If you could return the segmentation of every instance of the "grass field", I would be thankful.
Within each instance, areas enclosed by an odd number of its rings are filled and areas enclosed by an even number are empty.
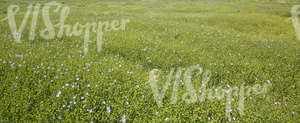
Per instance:
[[[31,15],[24,30],[21,43],[15,42],[7,20],[1,20],[7,17],[7,9],[9,5],[19,5],[20,9],[16,16],[17,26],[21,23],[29,5],[40,3],[42,8],[48,1],[22,0],[0,0],[0,41],[1,45],[0,54],[0,122],[31,122],[35,121],[44,122],[113,122],[180,122],[279,122],[300,122],[300,42],[297,38],[291,19],[291,7],[300,3],[296,1],[274,0],[195,0],[181,1],[177,0],[157,1],[152,0],[101,1],[93,0],[87,1],[73,0],[57,1],[63,5],[70,8],[70,14],[64,23],[72,25],[78,22],[82,24],[93,22],[129,19],[125,30],[104,32],[103,38],[104,40],[101,52],[97,52],[96,33],[91,33],[88,52],[84,55],[84,35],[69,37],[65,35],[48,40],[41,37],[38,31],[34,40],[29,40],[29,36],[31,24]],[[172,93],[172,82],[163,99],[163,106],[159,107],[153,95],[149,81],[149,72],[154,69],[160,69],[163,75],[167,75],[171,69],[187,68],[199,64],[204,71],[211,70],[211,76],[206,88],[226,88],[236,86],[252,86],[256,84],[273,83],[265,95],[259,94],[245,97],[244,106],[244,116],[237,111],[238,102],[236,97],[232,102],[232,108],[229,116],[225,116],[226,99],[198,101],[189,104],[180,98],[187,90],[183,81],[178,88],[178,100],[175,104],[171,104],[170,100]],[[200,91],[202,76],[193,76],[192,83],[197,95],[201,95]],[[40,11],[37,23],[37,30],[45,29]],[[51,21],[56,24],[59,20],[59,14],[51,11]],[[56,34],[59,28],[55,28]],[[161,83],[165,82],[163,77]]]

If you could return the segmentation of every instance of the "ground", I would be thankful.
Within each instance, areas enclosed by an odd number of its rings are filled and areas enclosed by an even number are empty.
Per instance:
[[[16,42],[11,32],[7,19],[8,7],[17,4],[20,8],[16,18],[18,28],[21,23],[29,5],[41,4],[37,23],[37,30],[42,30],[46,28],[42,17],[42,9],[48,1],[31,0],[27,1],[15,0],[2,0],[0,5],[0,42],[1,44],[0,55],[0,122],[28,122],[33,121],[76,122],[95,122],[99,121],[134,122],[190,122],[194,121],[211,122],[300,122],[300,42],[297,38],[291,18],[291,8],[300,3],[296,1],[272,0],[263,0],[259,1],[251,0],[232,1],[226,0],[197,0],[181,1],[177,0],[157,1],[150,0],[101,1],[92,0],[88,1],[72,0],[56,1],[62,5],[70,8],[69,15],[64,24],[74,25],[78,22],[82,24],[97,22],[129,20],[124,30],[105,31],[103,35],[103,43],[101,51],[97,51],[97,34],[91,31],[90,40],[88,44],[88,52],[84,52],[84,36],[65,36],[46,39],[39,35],[41,31],[36,31],[35,40],[28,40],[32,21],[30,16],[22,35],[20,43]],[[162,72],[159,88],[163,86],[165,82],[164,76],[167,76],[172,69],[177,70],[181,68],[188,68],[197,64],[205,71],[212,71],[207,87],[211,89],[237,87],[249,87],[271,83],[265,94],[253,94],[245,96],[243,116],[237,108],[239,104],[237,97],[233,96],[229,115],[226,115],[226,99],[208,99],[187,104],[182,97],[189,90],[183,81],[178,87],[177,103],[171,104],[175,78],[173,78],[160,106],[158,104],[153,92],[149,75],[151,70],[158,69]],[[192,75],[192,85],[197,96],[201,95],[201,86],[202,76]],[[60,12],[54,12],[51,8],[51,21],[55,24],[59,22]],[[55,27],[56,35],[59,29]]]

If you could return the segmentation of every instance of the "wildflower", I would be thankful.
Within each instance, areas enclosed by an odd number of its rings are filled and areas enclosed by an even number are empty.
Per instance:
[[[122,118],[121,122],[122,120],[122,123],[124,123],[126,122],[126,115],[123,115]]]
[[[168,121],[168,117],[164,119],[166,120],[164,121]]]
[[[61,95],[61,91],[59,91],[56,96],[57,97],[59,97]]]
[[[225,92],[227,95],[230,91],[230,88],[229,90],[225,90]]]
[[[106,109],[109,114],[111,111],[110,107],[109,105]]]
[[[228,121],[231,122],[231,118],[228,118]]]

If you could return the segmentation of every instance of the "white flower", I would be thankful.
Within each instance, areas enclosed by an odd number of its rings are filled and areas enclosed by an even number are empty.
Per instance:
[[[228,121],[231,122],[231,118],[228,118]]]
[[[156,115],[160,114],[158,113],[160,112],[155,112]]]
[[[230,87],[230,85],[228,84],[225,85],[228,87]]]
[[[59,91],[56,96],[57,97],[59,97],[61,95],[61,91]]]
[[[210,116],[209,118],[208,116],[208,120],[211,120]]]
[[[126,122],[126,115],[123,115],[122,118],[121,122],[122,120],[122,123],[124,123]]]
[[[110,107],[109,105],[106,109],[109,114],[111,111]]]
[[[168,121],[168,117],[164,119],[166,120],[164,121]]]

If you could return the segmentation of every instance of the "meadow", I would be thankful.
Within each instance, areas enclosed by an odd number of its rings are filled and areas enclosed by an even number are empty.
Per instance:
[[[297,38],[291,18],[291,8],[295,5],[300,5],[300,1],[294,0],[184,0],[168,0],[164,1],[154,0],[139,0],[111,1],[89,0],[65,0],[56,2],[70,8],[69,14],[65,21],[66,24],[73,25],[77,23],[85,24],[89,22],[113,22],[113,20],[129,20],[123,30],[113,30],[103,32],[103,42],[101,52],[97,51],[97,36],[94,32],[90,34],[88,45],[88,52],[84,51],[85,39],[83,34],[79,36],[56,35],[54,39],[46,39],[39,35],[40,31],[46,28],[42,16],[42,8],[50,0],[0,0],[0,123],[4,122],[300,122],[300,42]],[[171,78],[171,86],[167,89],[161,106],[158,105],[149,82],[149,74],[152,69],[160,69],[162,74],[158,85],[164,85],[167,76],[172,69],[187,68],[194,65],[200,65],[204,71],[211,70],[211,76],[206,88],[222,88],[260,85],[271,83],[266,94],[255,94],[245,97],[244,104],[244,115],[239,114],[237,97],[232,97],[230,115],[225,116],[225,98],[217,100],[208,99],[187,104],[181,97],[187,90],[184,82],[180,81],[176,103],[171,103],[173,82],[176,78]],[[41,10],[37,19],[35,40],[30,40],[31,15],[22,34],[20,42],[16,42],[8,24],[7,15],[9,5],[18,5],[20,9],[16,16],[16,21],[18,28],[22,21],[29,5],[35,6],[38,2],[41,6]],[[192,83],[197,95],[200,96],[203,77],[193,74]],[[54,24],[59,23],[60,13],[54,12],[52,7],[50,17]],[[58,33],[59,28],[55,27],[55,34]]]

